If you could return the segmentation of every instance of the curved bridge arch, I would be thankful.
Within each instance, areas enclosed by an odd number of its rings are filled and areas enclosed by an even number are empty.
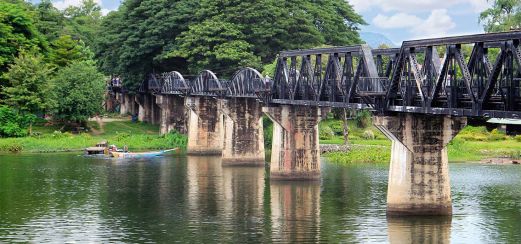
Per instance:
[[[176,71],[171,71],[173,72],[162,73],[163,84],[161,89],[161,93],[166,94],[185,95],[189,93],[190,89],[190,87],[188,83],[180,73]]]
[[[212,71],[208,70],[203,70],[191,83],[191,95],[210,96],[221,96],[225,95],[226,91],[226,83],[218,79],[216,75]]]
[[[235,73],[232,78],[228,85],[228,96],[235,97],[240,97],[255,98],[262,97],[262,94],[268,89],[268,85],[265,80],[262,74],[256,70],[252,68],[247,67],[240,70]]]

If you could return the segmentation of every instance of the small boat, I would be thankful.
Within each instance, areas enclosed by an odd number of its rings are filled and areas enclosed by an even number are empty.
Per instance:
[[[127,152],[111,152],[112,157],[117,158],[144,158],[160,156],[168,152],[177,150],[177,148],[173,148],[175,149],[164,150],[151,152],[141,152],[137,153]]]

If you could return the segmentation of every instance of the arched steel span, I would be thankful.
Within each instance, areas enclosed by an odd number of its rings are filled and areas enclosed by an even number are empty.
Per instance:
[[[240,70],[235,73],[230,81],[229,80],[228,87],[227,96],[232,97],[258,98],[263,97],[267,94],[264,94],[270,89],[269,84],[265,78],[256,70],[252,68],[247,67]]]
[[[209,70],[203,70],[194,80],[190,81],[191,89],[190,95],[197,96],[224,96],[226,93],[226,88],[227,82],[223,80],[219,80],[213,72]]]
[[[188,95],[191,89],[191,87],[189,84],[180,73],[176,71],[171,71],[173,72],[167,72],[162,74],[163,86],[162,84],[161,92],[162,94],[183,95]]]

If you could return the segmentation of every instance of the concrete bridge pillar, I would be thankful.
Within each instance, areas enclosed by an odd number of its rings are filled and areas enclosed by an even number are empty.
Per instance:
[[[223,165],[259,166],[263,166],[265,162],[264,137],[262,118],[262,106],[258,100],[249,98],[232,98],[223,104],[224,124],[224,136]]]
[[[186,133],[186,112],[185,101],[184,97],[175,96],[171,95],[156,95],[156,103],[160,109],[160,116],[159,120],[160,128],[160,134],[163,135],[168,133],[173,130],[174,130],[180,133]]]
[[[221,101],[217,99],[209,97],[186,97],[186,105],[188,109],[188,135],[187,154],[192,155],[222,155],[223,143],[223,121],[221,113]]]
[[[452,209],[448,163],[447,145],[466,124],[466,118],[458,118],[447,116],[433,116],[417,114],[399,114],[390,117],[376,116],[375,124],[392,142],[392,147],[387,200],[387,215],[451,215]]]
[[[137,103],[138,107],[138,121],[145,122],[149,122],[149,115],[150,111],[149,109],[148,100],[146,96],[146,94],[137,94],[135,97],[135,102]]]
[[[129,112],[129,105],[127,101],[128,97],[128,94],[124,93],[120,93],[122,94],[119,94],[120,108],[120,114],[123,115],[127,115]]]
[[[320,160],[319,139],[318,124],[321,119],[321,115],[324,114],[323,109],[316,107],[282,105],[277,107],[266,107],[262,109],[270,118],[274,122],[272,147],[271,170],[271,179],[276,180],[318,180],[320,177]]]
[[[151,94],[137,94],[135,100],[139,107],[138,114],[138,120],[142,122],[145,122],[153,124],[159,124],[160,120],[160,110],[155,100],[155,96]]]

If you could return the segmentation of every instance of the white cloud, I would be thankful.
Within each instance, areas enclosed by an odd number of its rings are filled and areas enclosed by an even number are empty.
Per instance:
[[[77,7],[81,5],[82,1],[83,0],[60,0],[58,1],[53,1],[53,6],[60,10],[63,10],[71,6],[75,6]],[[108,9],[102,8],[101,11],[104,16],[108,14],[108,13],[112,11]],[[102,6],[102,1],[100,0],[94,0],[94,2],[101,6]]]
[[[426,12],[435,9],[442,7],[445,8],[449,8],[456,5],[462,5],[460,6],[468,5],[470,10],[474,12],[480,12],[492,5],[491,2],[486,0],[348,0],[348,2],[354,6],[355,10],[361,12],[369,10],[375,7],[380,9],[386,12],[395,11],[404,12],[408,13],[422,11]]]
[[[60,0],[58,1],[53,1],[53,4],[57,9],[62,10],[66,9],[67,7],[74,6],[80,6],[82,2],[82,0]],[[102,3],[101,0],[94,0],[94,2],[95,2],[101,6]]]
[[[390,16],[384,16],[386,15],[379,14],[373,19],[373,23],[378,27],[385,29],[403,28],[416,26],[417,25],[423,22],[423,20],[415,15],[411,15],[406,13],[400,13]]]
[[[416,38],[427,38],[437,36],[445,36],[452,29],[457,26],[449,15],[447,9],[434,9],[426,19],[423,19],[415,15],[404,13],[399,13],[389,16],[378,14],[373,20],[374,25],[380,28],[387,29],[395,29],[408,28],[409,32]]]

